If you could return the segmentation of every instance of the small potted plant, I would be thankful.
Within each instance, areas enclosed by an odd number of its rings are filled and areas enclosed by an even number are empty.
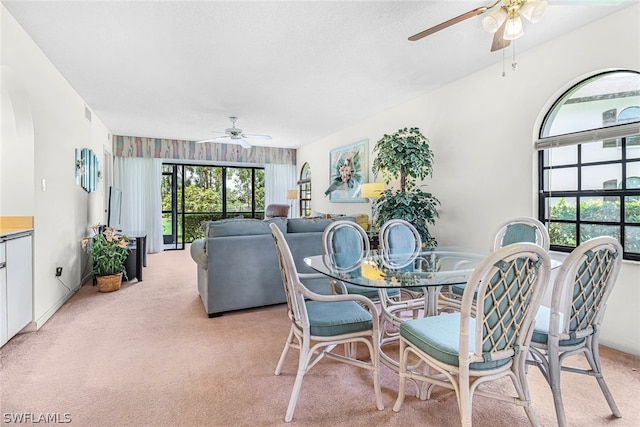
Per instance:
[[[91,255],[92,261],[92,273],[95,279],[100,292],[111,292],[119,289],[124,275],[125,280],[129,280],[128,279],[124,263],[129,254],[128,243],[130,239],[126,235],[119,233],[112,227],[107,227],[101,232],[97,232],[99,226],[94,226],[95,235],[82,240],[82,247],[88,250]]]

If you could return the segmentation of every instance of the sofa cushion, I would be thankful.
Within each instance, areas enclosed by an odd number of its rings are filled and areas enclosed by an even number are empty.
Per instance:
[[[336,220],[344,220],[355,221],[355,217],[348,217],[346,216],[333,219],[320,219],[298,218],[292,218],[288,220],[287,225],[287,233],[296,233],[319,232],[323,232],[326,227],[331,223]]]
[[[241,236],[244,235],[255,235],[272,234],[269,225],[271,222],[275,223],[281,231],[286,232],[286,228],[287,218],[274,218],[265,220],[240,218],[238,219],[226,219],[215,221],[211,221],[203,224],[203,228],[207,237]]]

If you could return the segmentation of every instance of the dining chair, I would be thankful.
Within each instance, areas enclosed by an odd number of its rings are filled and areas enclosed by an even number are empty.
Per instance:
[[[370,244],[368,236],[365,230],[360,225],[355,222],[346,220],[337,220],[328,225],[325,229],[322,236],[322,245],[324,254],[333,256],[337,267],[348,269],[353,266],[361,264],[362,260],[370,255]],[[331,279],[332,289],[334,294],[354,294],[366,296],[368,298],[374,300],[378,300],[378,293],[377,289],[343,282],[335,279]]]
[[[428,399],[434,385],[453,389],[457,397],[462,426],[472,426],[472,403],[474,394],[516,404],[523,407],[532,425],[539,425],[531,403],[525,369],[525,362],[534,325],[534,319],[549,281],[550,271],[550,259],[547,251],[537,245],[529,243],[519,243],[506,246],[488,255],[473,271],[465,289],[460,311],[406,321],[400,325],[400,379],[398,396],[393,408],[395,412],[399,411],[404,400],[407,379],[424,383],[426,388],[419,391],[420,398]],[[509,376],[515,389],[515,393],[500,392],[482,389],[481,384]],[[419,359],[424,365],[413,365],[409,370],[408,365],[410,357]],[[496,406],[486,406],[489,411],[497,410]],[[477,304],[478,309],[472,309]]]
[[[369,299],[361,295],[322,295],[309,291],[300,281],[290,249],[283,234],[275,224],[270,224],[276,247],[287,303],[287,312],[291,325],[288,337],[276,367],[275,375],[281,375],[289,349],[299,349],[299,355],[297,372],[285,417],[285,422],[291,422],[305,374],[322,359],[326,357],[372,371],[376,405],[379,410],[384,409],[379,380],[379,322],[375,306]],[[369,359],[365,360],[333,352],[338,345],[345,344],[345,348],[352,343],[363,343],[368,347]]]
[[[422,247],[421,238],[416,228],[408,221],[401,219],[391,219],[382,225],[379,232],[379,253],[381,262],[385,267],[395,270],[401,271],[405,268],[413,269],[415,261],[419,257]],[[419,311],[425,307],[425,300],[426,296],[422,288],[418,287],[400,288],[400,296],[397,289],[386,289],[381,287],[378,291],[381,308],[381,345],[398,340],[400,324],[408,318],[415,318],[419,315]]]
[[[547,230],[543,223],[534,218],[528,217],[515,217],[503,223],[494,234],[494,238],[490,250],[494,251],[509,244],[523,242],[529,242],[537,244],[547,250],[549,250],[550,244],[550,238]]]
[[[515,217],[501,224],[495,233],[490,248],[491,252],[510,244],[526,242],[534,243],[542,247],[548,251],[550,246],[550,238],[547,230],[543,223],[534,218],[528,217]],[[442,305],[448,308],[459,309],[460,305],[460,301],[465,288],[464,284],[451,285],[441,301]]]
[[[555,406],[558,425],[562,427],[567,425],[563,404],[560,383],[561,371],[584,374],[595,377],[614,417],[622,416],[604,379],[599,354],[599,337],[607,301],[618,275],[622,259],[622,248],[616,239],[609,237],[597,237],[587,241],[576,247],[564,261],[554,282],[550,307],[543,306],[539,309],[531,343],[531,359],[528,363],[538,366],[551,388]],[[569,357],[580,353],[584,354],[591,369],[565,366],[563,362]]]

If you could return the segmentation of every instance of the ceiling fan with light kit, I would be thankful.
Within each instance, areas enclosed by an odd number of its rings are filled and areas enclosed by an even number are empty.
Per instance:
[[[197,143],[214,142],[223,142],[239,144],[244,148],[250,148],[253,146],[246,139],[255,139],[272,140],[271,135],[259,134],[251,134],[243,133],[242,129],[236,127],[236,122],[238,118],[234,116],[229,117],[233,127],[224,130],[225,135],[209,139],[197,141]]]
[[[497,51],[510,45],[511,41],[519,38],[524,35],[523,16],[531,23],[537,23],[542,19],[549,5],[547,0],[498,0],[490,5],[478,7],[409,37],[409,41],[416,41],[444,29],[476,16],[489,12],[482,20],[483,28],[494,35],[490,51]],[[559,0],[552,2],[551,6],[556,5],[568,5],[595,6],[618,5],[624,0]]]

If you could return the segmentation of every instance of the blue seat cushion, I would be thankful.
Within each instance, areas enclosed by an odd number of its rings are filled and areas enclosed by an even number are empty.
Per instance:
[[[375,288],[352,284],[343,282],[348,294],[362,295],[370,299],[378,299],[379,296],[377,288]],[[400,291],[398,288],[387,288],[387,295],[391,297],[399,295]],[[340,293],[340,288],[336,286],[336,291]]]
[[[551,309],[545,306],[540,306],[536,316],[534,331],[532,337],[532,342],[546,345],[548,343]],[[586,338],[575,338],[577,339],[562,340],[558,341],[560,346],[571,346],[582,343]],[[559,323],[562,324],[563,321],[562,314]]]
[[[371,313],[354,301],[341,301],[331,302],[307,301],[306,304],[310,326],[310,331],[311,335],[320,336],[333,336],[369,330],[373,328],[373,322]]]
[[[460,313],[452,313],[406,321],[400,325],[400,332],[401,336],[413,344],[417,348],[439,361],[452,366],[459,366]],[[490,370],[504,365],[510,362],[510,358],[499,360],[498,361],[476,362],[470,364],[470,370]],[[473,348],[474,342],[474,336],[470,335],[470,347]],[[470,331],[474,331],[475,323],[471,318]]]
[[[465,284],[454,284],[456,285],[451,285],[450,288],[451,293],[455,294],[461,297],[463,296],[465,287]]]

